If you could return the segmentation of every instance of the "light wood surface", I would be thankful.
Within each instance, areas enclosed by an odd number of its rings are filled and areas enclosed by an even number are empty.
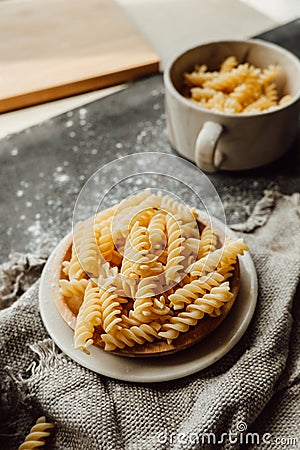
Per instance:
[[[237,262],[235,271],[232,277],[229,279],[231,291],[233,296],[229,302],[223,305],[221,310],[222,314],[218,317],[214,318],[207,316],[200,320],[195,327],[191,327],[188,332],[180,334],[179,337],[170,344],[164,341],[155,341],[152,343],[146,343],[142,345],[136,345],[131,348],[117,349],[110,353],[128,357],[156,357],[164,355],[168,355],[185,349],[201,341],[213,332],[226,318],[236,300],[240,283],[240,271],[239,262]],[[74,330],[76,323],[76,318],[80,304],[78,299],[65,298],[60,294],[59,283],[59,278],[66,278],[62,270],[62,262],[70,259],[71,255],[72,241],[72,233],[64,240],[64,245],[60,247],[60,252],[56,254],[56,258],[53,261],[48,282],[49,288],[52,292],[50,296],[54,299],[57,309],[67,324]],[[104,348],[104,344],[100,335],[103,331],[98,332],[96,328],[93,339],[94,344]],[[218,247],[224,243],[224,235],[221,229],[214,225],[214,230],[218,233],[219,243]],[[201,230],[206,224],[200,223]]]
[[[7,111],[119,83],[157,72],[159,67],[159,58],[135,29],[120,7],[112,0],[12,0],[0,2],[0,112]]]

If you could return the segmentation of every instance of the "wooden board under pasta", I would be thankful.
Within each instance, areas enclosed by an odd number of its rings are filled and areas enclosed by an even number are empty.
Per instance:
[[[158,71],[159,58],[134,28],[121,8],[112,0],[5,0],[0,3],[0,112],[7,111],[123,82]]]

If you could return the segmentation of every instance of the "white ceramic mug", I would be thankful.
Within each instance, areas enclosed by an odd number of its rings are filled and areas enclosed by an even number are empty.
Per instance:
[[[166,69],[164,73],[164,80],[166,91],[165,97],[168,133],[172,145],[181,155],[194,162],[204,171],[213,172],[220,169],[225,170],[239,170],[255,168],[267,164],[280,157],[286,152],[295,139],[298,131],[298,125],[300,98],[300,60],[290,52],[274,44],[256,39],[243,41],[221,41],[208,43],[189,50],[177,57]],[[286,94],[291,94],[291,101],[270,111],[248,114],[230,114],[205,109],[192,102],[181,94],[183,86],[183,73],[192,71],[195,65],[206,64],[209,70],[217,70],[226,57],[233,55],[241,62],[248,62],[260,68],[265,68],[269,65],[278,65],[282,69],[275,81],[277,86],[280,97]]]

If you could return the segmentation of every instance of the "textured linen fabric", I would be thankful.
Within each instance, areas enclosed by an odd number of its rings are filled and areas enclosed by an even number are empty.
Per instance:
[[[94,373],[80,366],[58,350],[49,337],[41,320],[38,307],[38,281],[14,303],[0,312],[0,368],[1,372],[0,411],[0,449],[16,449],[38,416],[42,414],[55,423],[55,430],[44,448],[77,450],[82,449],[125,450],[179,449],[300,448],[300,441],[284,445],[279,439],[296,438],[299,428],[299,396],[300,346],[299,313],[293,310],[293,301],[298,297],[297,288],[300,272],[300,229],[299,194],[288,197],[275,193],[273,213],[268,206],[268,220],[258,220],[255,230],[243,236],[250,249],[257,270],[259,285],[258,303],[252,322],[240,342],[222,359],[205,370],[180,380],[153,384],[139,384],[117,381]],[[260,437],[260,444],[245,442],[246,432],[257,432]],[[218,443],[209,442],[203,433],[214,433]],[[253,217],[244,230],[254,230]],[[221,433],[233,433],[230,439]],[[266,199],[270,203],[270,192]]]

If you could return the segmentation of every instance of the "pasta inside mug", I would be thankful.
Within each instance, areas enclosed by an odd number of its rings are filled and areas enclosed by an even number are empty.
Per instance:
[[[288,51],[274,44],[258,40],[234,40],[207,43],[186,51],[169,64],[164,73],[164,81],[166,89],[165,99],[168,135],[173,148],[186,158],[193,161],[201,169],[208,172],[214,172],[218,170],[248,170],[268,164],[281,157],[288,150],[295,140],[299,129],[300,63],[297,57]],[[218,102],[214,104],[203,101],[198,102],[186,97],[185,74],[193,72],[196,66],[205,65],[212,76],[216,76],[223,62],[231,56],[235,57],[239,64],[245,64],[245,85],[248,76],[254,66],[258,68],[257,72],[263,71],[270,66],[276,66],[280,68],[276,77],[270,84],[263,84],[260,79],[256,80],[259,86],[258,97],[252,93],[254,100],[246,103],[247,91],[243,100],[236,100],[237,89],[244,86],[236,82],[229,86],[224,83],[224,93],[220,82],[220,92],[215,88],[213,95],[218,95]],[[279,99],[287,95],[291,96],[278,106],[276,99],[271,100],[269,90],[267,96],[267,88],[273,89],[273,81],[276,87]],[[253,107],[253,103],[261,98],[264,103]],[[234,75],[240,73],[235,70]]]
[[[203,45],[187,51],[178,57],[170,68],[170,79],[178,93],[184,97],[186,89],[184,81],[184,74],[192,72],[197,65],[206,65],[209,72],[219,71],[221,65],[225,59],[231,56],[235,56],[239,64],[247,63],[261,69],[265,69],[269,66],[279,66],[279,71],[274,81],[276,85],[279,98],[287,95],[291,95],[291,103],[299,97],[300,89],[300,78],[294,75],[300,70],[297,63],[293,60],[297,60],[284,50],[280,53],[277,47],[267,43],[257,40],[250,41],[233,41],[215,42]]]

